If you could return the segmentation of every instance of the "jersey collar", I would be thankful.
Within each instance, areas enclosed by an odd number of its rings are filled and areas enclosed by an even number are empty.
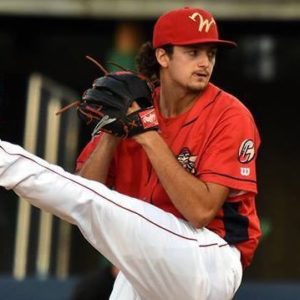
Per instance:
[[[175,117],[167,118],[161,115],[161,114],[158,108],[159,107],[160,87],[156,88],[154,92],[154,104],[159,120],[163,122],[163,123],[175,121],[180,119],[181,120],[185,119],[182,125],[183,126],[184,126],[192,122],[200,116],[202,111],[207,107],[213,103],[218,97],[222,90],[211,83],[209,83],[209,84],[203,93],[199,97],[193,106],[187,111]]]

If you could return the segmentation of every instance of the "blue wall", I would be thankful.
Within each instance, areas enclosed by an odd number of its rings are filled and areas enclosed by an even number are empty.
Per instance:
[[[5,277],[0,277],[0,300],[69,300],[72,289],[78,280],[74,279],[69,279],[64,281],[60,280],[50,279],[45,280],[29,279],[22,281],[18,281]],[[264,282],[260,283],[254,282],[244,282],[240,288],[234,300],[295,300],[300,299],[300,282],[275,282]],[[184,300],[182,299],[173,299],[176,300]]]
[[[31,279],[27,279],[23,281],[17,281],[13,279],[5,277],[0,277],[0,300],[69,300],[71,293],[73,287],[76,282],[76,279],[61,280],[51,279],[43,280]]]
[[[238,291],[234,300],[300,300],[300,282],[259,282],[261,283],[255,282],[244,282]]]

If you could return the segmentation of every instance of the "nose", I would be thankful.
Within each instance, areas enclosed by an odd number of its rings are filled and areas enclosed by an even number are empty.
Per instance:
[[[207,52],[206,51],[202,51],[199,53],[198,62],[198,67],[208,67],[210,63],[210,60]]]

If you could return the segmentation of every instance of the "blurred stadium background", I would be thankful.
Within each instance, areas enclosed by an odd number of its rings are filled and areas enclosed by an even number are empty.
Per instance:
[[[219,22],[221,36],[234,40],[239,44],[238,49],[227,52],[220,52],[213,80],[218,85],[236,95],[248,106],[255,116],[263,141],[258,161],[259,175],[259,192],[257,204],[262,223],[264,234],[252,266],[245,271],[243,283],[235,299],[300,299],[300,252],[299,231],[300,227],[299,160],[299,115],[296,102],[299,96],[300,44],[300,0],[222,0],[196,1],[136,0],[0,0],[0,138],[25,145],[30,150],[73,171],[76,156],[90,137],[90,130],[78,121],[73,111],[58,117],[54,113],[62,106],[79,97],[95,78],[101,76],[101,71],[84,57],[89,55],[102,62],[108,69],[110,59],[133,69],[134,52],[141,43],[151,39],[152,27],[157,16],[167,9],[184,6],[200,6],[213,12]],[[76,228],[26,205],[13,194],[0,189],[0,300],[51,300],[70,300],[74,286],[84,277],[98,270],[106,270],[107,262],[85,241]]]

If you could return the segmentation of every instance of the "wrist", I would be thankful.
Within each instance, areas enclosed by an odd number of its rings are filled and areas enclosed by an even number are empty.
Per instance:
[[[158,132],[155,130],[150,130],[152,131],[147,131],[140,134],[138,134],[132,137],[137,143],[143,146],[144,145],[151,144],[153,145],[157,139],[158,138],[160,137]]]
[[[112,150],[113,150],[117,147],[121,140],[121,138],[107,133],[103,132],[100,141],[101,139],[101,143],[98,143],[97,147],[104,147],[104,145],[108,147]]]

